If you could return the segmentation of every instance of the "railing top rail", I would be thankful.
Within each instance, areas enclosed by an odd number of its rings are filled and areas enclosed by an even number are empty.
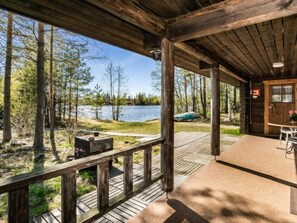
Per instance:
[[[148,147],[154,146],[160,144],[164,142],[164,138],[158,138],[139,144],[130,146],[130,147],[115,151],[115,150],[104,152],[100,154],[90,156],[69,162],[64,163],[62,164],[58,164],[54,166],[45,168],[39,171],[22,174],[5,179],[0,180],[0,194],[8,192],[28,185],[32,183],[40,182],[46,180],[66,174],[75,171],[89,167],[112,159],[132,153],[142,150]]]

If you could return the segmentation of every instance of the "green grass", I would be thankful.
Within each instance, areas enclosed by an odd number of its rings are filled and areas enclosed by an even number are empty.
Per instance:
[[[1,223],[1,219],[5,217],[7,213],[8,198],[8,194],[6,193],[4,194],[0,194],[0,221]]]
[[[39,183],[30,185],[29,190],[29,199],[30,215],[31,217],[35,217],[40,215],[43,213],[47,212],[48,210],[56,208],[60,206],[61,195],[60,197],[61,189],[60,187],[61,183],[61,179],[60,177],[56,177],[49,180],[42,182],[44,183]]]
[[[81,127],[88,129],[96,130],[111,131],[122,133],[127,133],[148,134],[160,134],[160,121],[146,122],[118,122],[114,121],[109,123],[96,121],[91,122],[86,121]],[[210,123],[194,122],[174,122],[174,128],[175,133],[182,132],[210,132],[211,128]],[[222,134],[230,134],[239,135],[239,126],[227,125],[222,124],[220,130]]]

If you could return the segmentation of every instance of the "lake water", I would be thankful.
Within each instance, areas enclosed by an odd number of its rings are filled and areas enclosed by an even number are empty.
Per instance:
[[[136,122],[142,122],[153,119],[160,119],[161,110],[161,106],[122,106],[121,113],[119,120],[123,121]],[[79,117],[94,118],[96,117],[94,107],[90,106],[79,106],[78,110],[79,114],[78,115]],[[112,119],[111,110],[111,106],[103,106],[99,114],[99,117],[103,119]]]

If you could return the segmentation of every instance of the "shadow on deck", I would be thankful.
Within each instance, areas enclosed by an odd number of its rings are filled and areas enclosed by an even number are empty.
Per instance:
[[[175,136],[175,185],[176,188],[203,166],[209,164],[213,158],[210,154],[210,135],[207,133],[177,133]],[[151,203],[160,197],[165,194],[161,189],[159,181],[142,192],[110,211],[94,222],[125,222],[139,213],[147,207]],[[123,192],[123,175],[121,169],[113,168],[110,170],[109,191],[110,199]],[[77,199],[77,207],[76,209],[77,215],[84,213],[97,206],[97,191],[95,190]],[[61,213],[60,209],[56,209],[34,219],[34,222],[53,223],[61,222]],[[143,165],[133,163],[133,182],[137,183],[143,180]],[[229,148],[231,144],[237,141],[240,138],[225,135],[221,135],[222,150]],[[160,156],[154,156],[152,162],[152,174],[160,172]],[[172,201],[172,205],[176,205],[176,201]]]
[[[201,223],[208,222],[268,222],[289,223],[297,222],[297,216],[291,213],[297,214],[296,177],[296,170],[294,154],[290,154],[286,159],[284,156],[284,150],[277,149],[281,146],[278,140],[264,138],[246,135],[234,144],[220,156],[218,161],[211,161],[210,164],[197,171],[184,183],[178,187],[169,195],[169,199],[162,197],[151,203],[148,207],[128,221],[133,223],[140,222],[172,222],[176,223],[183,222],[190,222]]]

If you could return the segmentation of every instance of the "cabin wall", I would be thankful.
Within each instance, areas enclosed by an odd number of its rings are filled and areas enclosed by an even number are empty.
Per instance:
[[[251,84],[247,84],[241,83],[240,86],[240,104],[241,102],[240,111],[240,132],[244,134],[260,135],[264,135],[264,86],[263,82],[252,82]],[[251,94],[251,89],[256,90],[254,89],[259,90],[260,94],[259,96],[255,97],[254,98]]]
[[[264,86],[263,82],[253,82],[252,85],[252,89],[255,90],[260,90],[260,96],[251,96],[251,107],[250,134],[261,135],[265,134],[264,133],[264,101],[265,97],[264,92]]]
[[[249,85],[242,82],[240,84],[240,133],[243,134],[248,134],[249,132],[249,94],[250,90],[249,89]]]

